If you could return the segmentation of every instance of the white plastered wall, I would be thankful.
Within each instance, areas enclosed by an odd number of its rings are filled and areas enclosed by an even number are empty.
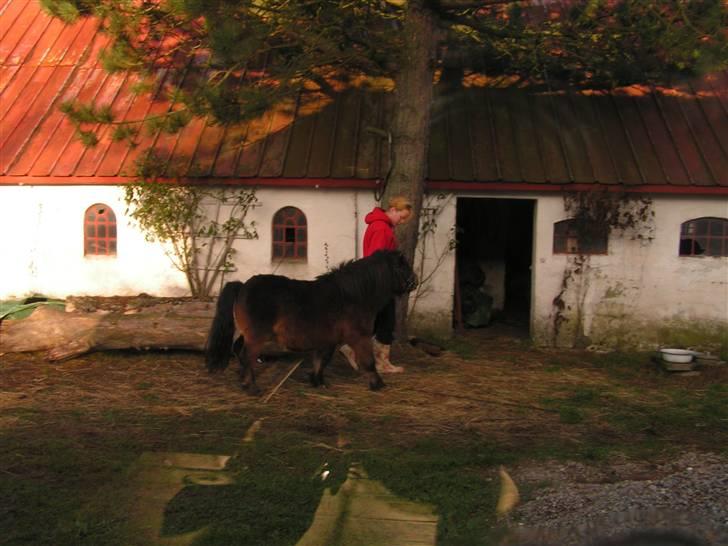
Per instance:
[[[678,253],[681,223],[691,219],[708,216],[728,218],[728,199],[722,197],[656,196],[651,197],[654,214],[654,240],[648,243],[612,234],[609,238],[608,255],[591,255],[581,268],[581,272],[570,277],[563,299],[567,307],[561,314],[567,320],[555,328],[556,309],[553,300],[562,292],[565,271],[574,269],[575,257],[552,254],[553,224],[567,217],[561,196],[543,196],[538,199],[536,216],[532,334],[537,341],[547,344],[572,344],[582,336],[584,342],[612,346],[618,345],[649,346],[670,341],[670,328],[720,330],[728,327],[728,257],[680,257]]]
[[[68,295],[133,295],[144,292],[154,295],[181,295],[186,293],[186,282],[183,274],[170,267],[168,259],[159,245],[150,245],[138,230],[130,226],[124,214],[123,191],[115,186],[8,186],[0,188],[4,211],[0,218],[0,255],[2,262],[0,269],[0,298],[22,297],[36,293],[52,297],[64,297]],[[86,209],[97,202],[112,207],[117,219],[117,257],[84,256],[83,220]]]
[[[0,299],[20,298],[35,294],[61,298],[70,295],[135,295],[143,292],[157,296],[181,296],[190,293],[184,275],[172,266],[161,245],[147,242],[144,235],[126,215],[122,188],[115,186],[6,186],[0,188],[3,210],[0,220]],[[233,278],[245,279],[256,273],[276,273],[298,278],[310,279],[345,260],[360,257],[365,215],[375,205],[371,190],[286,189],[258,189],[259,202],[246,219],[256,223],[258,239],[237,241],[234,262],[237,271],[228,274],[226,280]],[[274,212],[285,206],[297,206],[306,216],[308,224],[309,256],[305,263],[273,263],[271,256],[271,222]],[[116,257],[84,256],[83,239],[83,220],[86,209],[97,202],[112,207],[117,219],[117,253]]]
[[[239,278],[244,280],[254,274],[278,274],[300,279],[311,279],[345,261],[361,256],[363,235],[365,227],[364,216],[376,205],[371,191],[336,190],[320,188],[287,189],[261,189],[256,192],[259,201],[247,218],[255,221],[258,239],[238,241],[233,262],[238,271],[226,274],[226,279]],[[271,222],[274,214],[280,209],[287,206],[295,206],[306,215],[308,234],[308,259],[304,262],[295,262],[272,259],[272,231]]]
[[[693,331],[692,339],[719,338],[728,336],[728,257],[679,257],[678,252],[681,224],[687,220],[707,216],[728,218],[728,201],[727,197],[652,196],[652,209],[655,214],[652,234],[655,239],[648,243],[612,234],[609,240],[608,254],[589,256],[581,274],[573,275],[563,296],[568,308],[562,313],[565,320],[555,333],[554,320],[557,313],[553,300],[562,293],[565,272],[573,268],[575,256],[553,254],[553,224],[568,217],[561,194],[545,194],[467,193],[458,196],[470,198],[527,199],[535,200],[531,306],[531,336],[541,344],[572,345],[581,341],[606,346],[653,346],[672,341],[679,332]],[[442,331],[450,330],[452,315],[455,255],[451,252],[438,267],[433,259],[438,253],[431,249],[427,251],[426,274],[436,268],[426,295],[418,301],[413,324]],[[452,236],[456,213],[456,201],[452,199],[439,217],[437,234],[430,243],[441,248]]]
[[[597,344],[639,343],[641,334],[647,344],[654,342],[656,329],[668,323],[728,326],[728,257],[678,257],[680,225],[688,219],[709,216],[728,218],[728,200],[725,196],[707,197],[652,196],[655,219],[654,240],[648,244],[611,236],[608,256],[590,256],[586,273],[572,282],[565,300],[571,306],[559,336],[554,336],[554,299],[561,291],[565,271],[574,257],[552,254],[553,223],[568,218],[560,194],[467,194],[471,197],[535,200],[531,333],[538,342],[572,344],[577,333]],[[54,297],[73,295],[133,295],[143,292],[159,296],[176,296],[189,294],[184,275],[172,267],[159,244],[150,244],[124,214],[123,189],[113,186],[4,186],[0,190],[4,213],[0,217],[0,298],[24,297],[36,293]],[[238,240],[234,262],[237,270],[226,277],[244,280],[256,273],[276,273],[308,280],[345,260],[360,257],[365,215],[375,204],[371,191],[281,188],[257,190],[259,202],[247,219],[257,223],[258,240]],[[453,194],[444,194],[438,202],[437,228],[417,252],[415,265],[422,279],[429,279],[416,299],[413,327],[449,331],[452,318],[455,254],[446,251],[455,227],[456,200]],[[304,263],[275,263],[271,258],[271,218],[283,206],[295,206],[302,210],[308,221],[308,260]],[[86,209],[97,202],[111,206],[117,217],[118,253],[115,258],[83,256],[83,216]],[[420,269],[423,246],[425,259]]]

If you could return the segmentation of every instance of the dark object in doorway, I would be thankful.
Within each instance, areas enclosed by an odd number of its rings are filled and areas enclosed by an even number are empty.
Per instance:
[[[485,280],[485,275],[477,261],[467,258],[461,258],[458,263],[458,271],[459,293],[461,300],[461,310],[462,324],[470,328],[475,328],[487,326],[491,320],[493,304],[493,298],[481,289]]]
[[[458,280],[461,286],[481,287],[485,281],[485,275],[483,271],[476,260],[465,257],[458,260]]]
[[[464,285],[461,288],[463,322],[466,327],[473,328],[485,327],[490,323],[493,309],[493,297],[484,293],[481,288],[477,288],[470,285]]]

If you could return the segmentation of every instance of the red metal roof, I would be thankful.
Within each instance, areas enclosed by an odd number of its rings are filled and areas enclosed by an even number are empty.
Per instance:
[[[220,183],[293,186],[371,187],[387,171],[387,142],[369,129],[386,127],[392,102],[389,93],[352,90],[327,102],[300,97],[296,104],[283,105],[260,118],[241,126],[223,127],[198,118],[177,134],[147,135],[136,149],[112,140],[108,126],[95,127],[100,142],[94,147],[84,147],[59,105],[70,98],[110,106],[116,119],[132,120],[169,110],[170,104],[153,96],[131,94],[134,75],[105,73],[96,58],[106,39],[92,18],[68,26],[42,12],[37,0],[0,0],[0,184],[116,184],[133,179],[134,162],[148,145],[167,161],[168,173],[181,172],[186,180],[206,180]],[[441,189],[552,190],[589,188],[595,184],[626,185],[635,190],[683,193],[728,193],[728,73],[719,73],[677,90],[664,91],[632,89],[609,93],[548,92],[521,89],[468,88],[449,95],[437,94],[433,118],[428,166],[428,186]],[[173,74],[161,69],[157,75],[159,87]]]

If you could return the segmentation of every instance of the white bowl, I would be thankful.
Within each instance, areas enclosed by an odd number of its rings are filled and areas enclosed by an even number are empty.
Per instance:
[[[687,363],[692,362],[695,352],[690,350],[678,349],[667,348],[665,349],[661,349],[660,351],[663,361],[675,363]]]

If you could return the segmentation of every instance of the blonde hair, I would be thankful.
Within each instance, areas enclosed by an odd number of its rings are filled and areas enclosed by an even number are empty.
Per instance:
[[[401,195],[390,197],[388,204],[388,208],[394,208],[399,211],[406,210],[411,212],[413,207],[409,199]]]

